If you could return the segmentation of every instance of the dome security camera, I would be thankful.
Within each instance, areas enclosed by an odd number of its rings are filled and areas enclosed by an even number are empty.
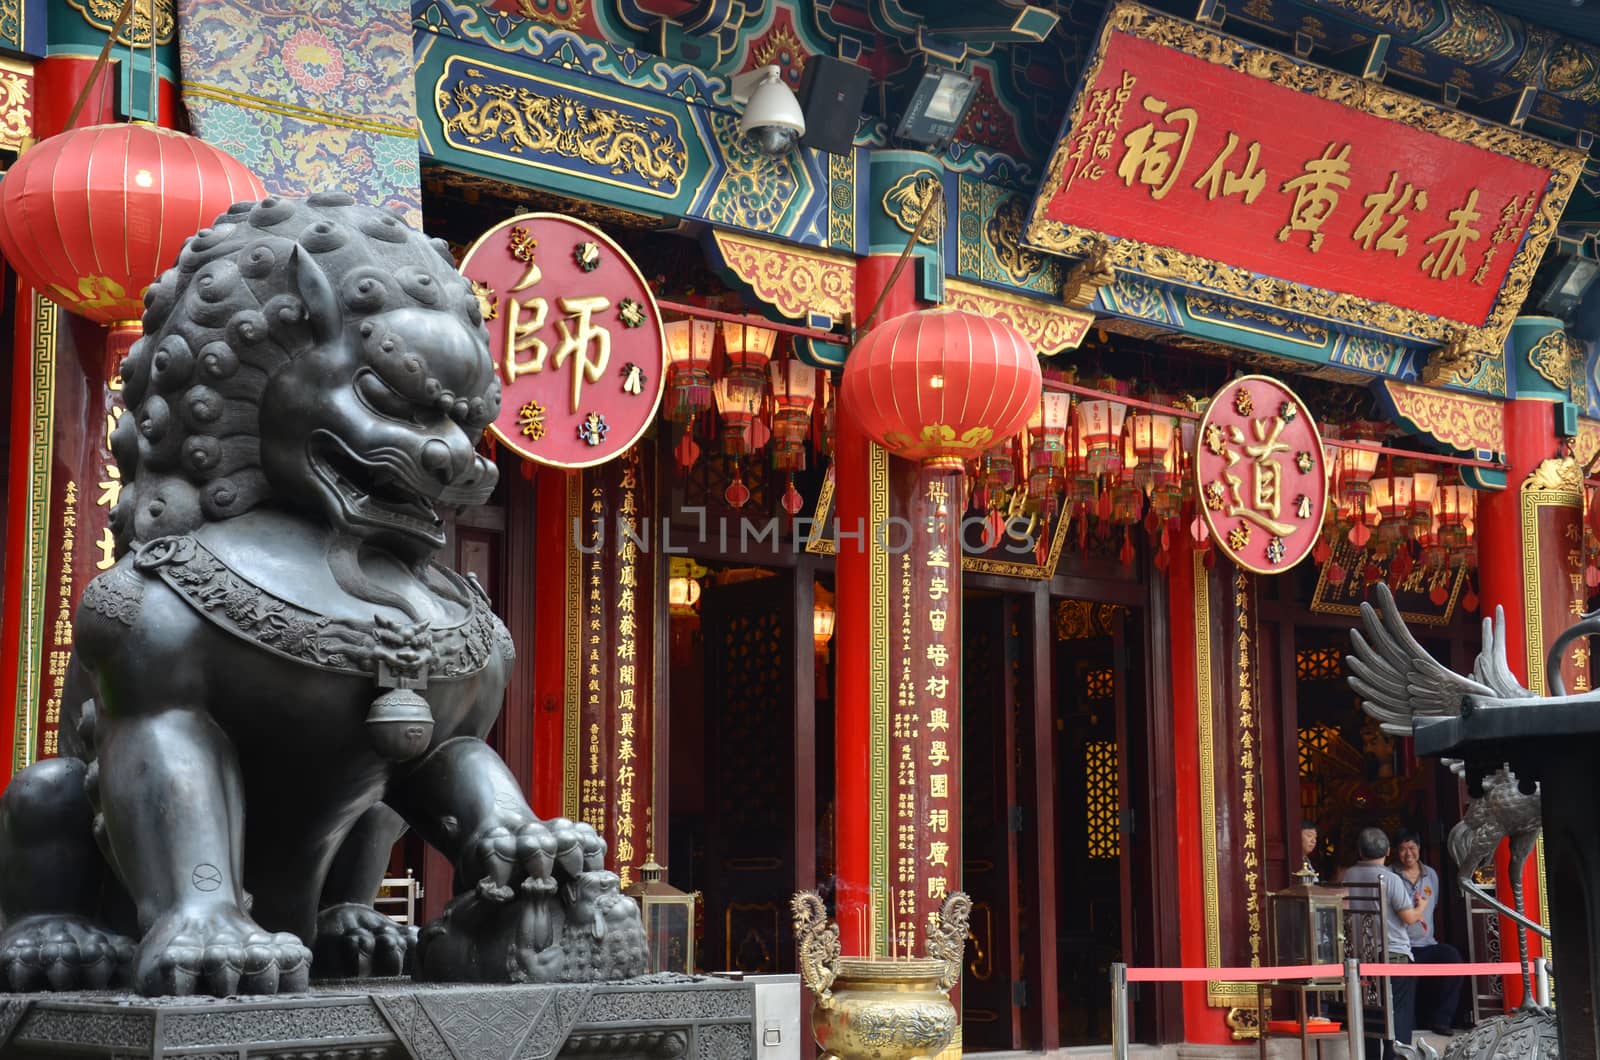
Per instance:
[[[779,67],[774,64],[733,77],[731,88],[734,100],[746,104],[739,126],[740,134],[747,138],[758,152],[769,157],[780,157],[793,149],[805,132],[804,114],[795,95],[784,81]]]

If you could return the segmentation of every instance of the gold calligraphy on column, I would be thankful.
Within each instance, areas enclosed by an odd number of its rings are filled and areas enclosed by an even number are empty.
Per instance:
[[[1259,714],[1255,696],[1250,609],[1251,589],[1248,574],[1237,569],[1234,576],[1234,601],[1237,618],[1237,761],[1240,773],[1243,834],[1242,877],[1246,887],[1246,910],[1251,966],[1259,966],[1261,953],[1264,886],[1263,846],[1260,837],[1260,793],[1258,787],[1261,758]]]
[[[77,516],[78,490],[75,482],[69,479],[65,485],[60,518],[58,574],[55,590],[56,601],[51,629],[44,708],[40,733],[40,752],[44,757],[59,754],[59,732],[64,681],[70,661],[73,642],[73,620],[72,616],[74,576],[73,564],[77,540],[78,520]]]
[[[615,622],[616,650],[616,739],[614,847],[618,875],[623,888],[631,885],[636,856],[634,803],[637,774],[639,727],[637,723],[637,662],[636,639],[640,629],[636,606],[638,571],[639,510],[638,503],[640,460],[638,447],[633,447],[623,459],[618,516],[617,608]]]

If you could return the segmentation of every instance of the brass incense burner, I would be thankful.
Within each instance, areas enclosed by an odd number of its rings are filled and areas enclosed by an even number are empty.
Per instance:
[[[813,892],[796,893],[792,902],[801,975],[816,998],[811,1020],[813,1035],[826,1060],[914,1060],[936,1056],[949,1045],[957,1029],[958,1015],[947,994],[960,978],[972,901],[964,892],[950,892],[938,913],[930,914],[925,958],[842,957],[837,924],[828,923],[824,902]]]

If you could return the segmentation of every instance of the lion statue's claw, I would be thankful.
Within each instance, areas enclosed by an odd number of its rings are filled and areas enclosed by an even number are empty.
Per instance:
[[[72,916],[35,916],[21,919],[0,932],[0,987],[23,993],[40,990],[104,989],[125,977],[133,952],[133,943],[125,937],[104,931],[82,917]]]
[[[134,967],[136,987],[147,996],[208,994],[214,996],[303,992],[308,988],[312,952],[294,934],[266,932],[236,910],[221,906],[199,910],[178,909],[157,920],[138,947]]]
[[[370,907],[352,903],[345,903],[324,908],[319,914],[317,938],[313,950],[313,972],[319,978],[395,977],[404,974],[409,968],[415,949],[417,930],[400,924]]]

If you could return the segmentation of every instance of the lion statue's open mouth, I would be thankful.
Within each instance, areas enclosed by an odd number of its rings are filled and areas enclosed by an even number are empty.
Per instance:
[[[319,479],[335,497],[349,523],[401,532],[422,539],[436,549],[445,544],[444,523],[437,510],[437,505],[465,507],[484,503],[493,491],[494,480],[429,485],[426,475],[403,454],[390,448],[361,455],[328,430],[315,431],[308,446],[307,459]]]

